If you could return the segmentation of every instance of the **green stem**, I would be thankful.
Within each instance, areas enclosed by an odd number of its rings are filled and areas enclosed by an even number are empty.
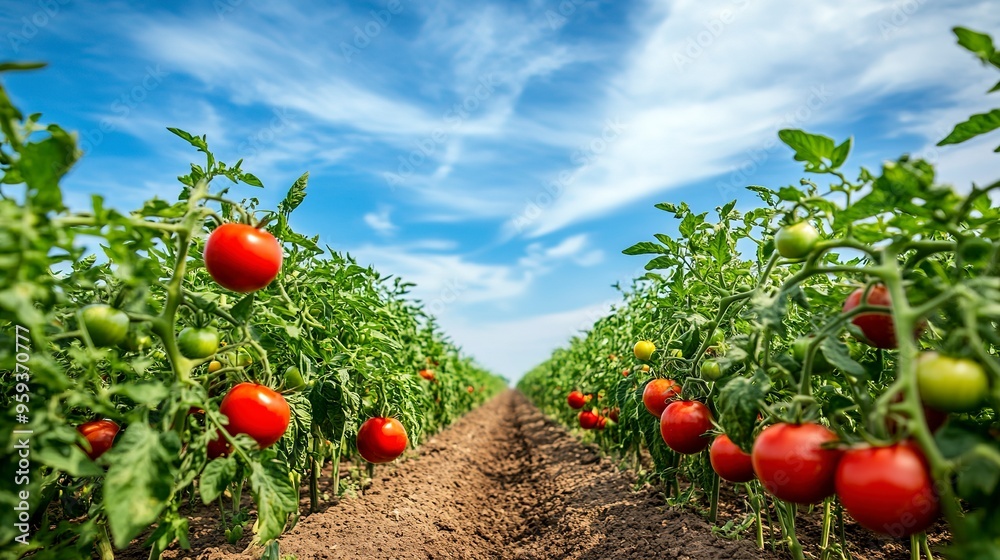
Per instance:
[[[114,560],[114,552],[110,540],[107,525],[103,523],[99,524],[98,539],[96,545],[98,556],[101,560]]]
[[[829,550],[832,519],[832,498],[827,498],[824,502],[822,531],[820,547],[821,547],[821,559],[826,560],[829,556]]]
[[[312,457],[310,473],[310,512],[314,512],[318,511],[319,503],[319,477],[322,466],[320,455],[320,443],[321,437],[314,431],[313,436]]]
[[[717,522],[720,487],[720,478],[713,470],[712,477],[711,502],[709,516],[709,521],[713,523]]]

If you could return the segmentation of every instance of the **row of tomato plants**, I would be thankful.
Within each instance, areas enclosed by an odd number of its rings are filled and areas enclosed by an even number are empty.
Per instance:
[[[307,174],[296,180],[276,210],[261,210],[257,198],[232,199],[232,184],[263,187],[254,175],[216,159],[203,137],[170,130],[204,155],[205,161],[180,177],[176,202],[153,198],[127,214],[108,207],[101,196],[92,196],[89,211],[69,211],[59,183],[80,156],[73,134],[20,112],[0,88],[0,369],[5,372],[0,380],[0,449],[0,550],[4,557],[63,558],[114,557],[114,550],[141,544],[156,558],[173,542],[187,548],[191,506],[218,502],[221,528],[233,544],[253,525],[252,545],[266,558],[279,559],[279,536],[298,521],[300,486],[308,488],[311,508],[319,507],[323,466],[332,464],[332,494],[339,494],[341,461],[385,463],[501,390],[507,383],[479,367],[449,342],[422,306],[407,296],[411,284],[381,274],[291,228],[290,215],[306,199]],[[38,65],[1,64],[0,72],[30,70]],[[240,499],[245,486],[252,493],[253,513]]]
[[[683,204],[656,204],[679,221],[676,236],[661,234],[624,250],[627,255],[653,254],[645,275],[623,290],[624,303],[523,378],[518,387],[547,412],[569,425],[595,431],[594,438],[609,452],[640,468],[643,449],[655,465],[651,477],[662,482],[672,503],[707,504],[706,516],[717,519],[720,479],[740,485],[753,512],[740,527],[748,531],[755,526],[758,546],[765,547],[764,517],[780,528],[780,539],[796,559],[806,555],[795,531],[796,514],[801,507],[822,507],[823,521],[819,558],[850,557],[843,530],[844,512],[867,529],[894,537],[910,537],[912,557],[932,554],[924,533],[943,515],[950,533],[945,554],[952,558],[1000,559],[1000,333],[1000,211],[991,203],[1000,182],[958,191],[937,182],[932,164],[906,156],[884,163],[880,173],[863,168],[854,180],[842,170],[852,144],[797,130],[781,130],[779,136],[814,177],[777,190],[751,185],[763,206],[738,212],[734,201],[717,208],[717,222]],[[941,145],[961,142],[1000,127],[1000,109],[960,122]],[[1000,55],[987,35],[956,27],[959,44],[1000,70]],[[692,482],[682,491],[678,476]]]

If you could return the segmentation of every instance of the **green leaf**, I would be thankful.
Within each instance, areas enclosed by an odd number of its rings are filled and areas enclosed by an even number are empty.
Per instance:
[[[2,62],[0,65],[0,72],[13,71],[24,71],[38,69],[45,67],[48,64],[44,62]]]
[[[137,404],[144,404],[148,405],[160,403],[166,399],[170,394],[170,390],[165,386],[157,383],[149,382],[141,382],[132,384],[119,384],[113,385],[109,391],[110,394],[117,394],[125,397]]]
[[[961,143],[975,137],[992,131],[1000,127],[1000,109],[995,109],[987,113],[977,114],[973,115],[967,120],[961,123],[957,124],[951,133],[937,144],[939,146]]]
[[[255,298],[255,293],[251,293],[244,297],[235,305],[231,308],[230,313],[234,319],[241,324],[246,323],[250,319],[253,309],[253,305]]]
[[[131,540],[156,522],[171,496],[177,469],[175,465],[181,446],[177,434],[173,432],[158,434],[146,423],[136,423],[128,426],[121,438],[106,456],[110,465],[104,484],[104,505],[116,548],[125,548]]]
[[[296,180],[290,188],[284,199],[279,205],[279,212],[286,216],[296,209],[302,203],[306,196],[306,190],[309,174],[310,173],[306,172]]]
[[[675,257],[668,255],[663,255],[650,260],[645,266],[645,270],[653,270],[669,268],[675,265],[677,261]]]
[[[248,185],[255,187],[263,188],[264,186],[260,179],[254,175],[250,173],[242,173],[239,177],[242,182]]]
[[[845,163],[848,156],[851,150],[853,139],[849,138],[834,149],[831,159],[831,168],[835,169],[838,168]]]
[[[667,249],[657,243],[645,241],[637,243],[621,252],[626,255],[657,254],[663,254],[667,253]]]
[[[784,129],[778,132],[780,140],[795,151],[794,160],[808,162],[807,170],[818,169],[824,165],[824,160],[833,161],[835,147],[834,142],[830,137],[808,133],[798,129]]]
[[[757,375],[753,380],[742,377],[736,377],[729,381],[720,391],[717,402],[720,414],[720,424],[724,431],[736,445],[746,452],[750,452],[753,442],[753,434],[759,409],[759,403],[765,398],[769,382],[765,376]]]
[[[199,490],[203,503],[207,505],[216,500],[234,480],[237,474],[237,464],[234,458],[230,457],[220,457],[208,463],[202,473],[199,484]]]
[[[989,35],[961,27],[952,28],[958,40],[958,44],[971,52],[981,59],[985,63],[990,63],[995,55],[996,51],[992,40]]]
[[[51,210],[58,210],[62,208],[62,194],[58,182],[79,157],[74,139],[57,127],[49,127],[50,137],[40,142],[28,144],[22,147],[21,158],[17,163],[17,167],[24,181],[32,192],[33,203],[38,209]]]
[[[263,463],[252,463],[250,479],[254,501],[257,507],[258,512],[257,535],[260,542],[265,543],[279,537],[283,531],[289,515],[297,509],[297,492],[293,486],[286,466],[275,460],[268,460]]]
[[[827,337],[821,343],[819,347],[819,351],[833,367],[856,378],[867,379],[867,372],[861,364],[856,361],[851,357],[849,349],[846,344],[839,340],[831,337]]]

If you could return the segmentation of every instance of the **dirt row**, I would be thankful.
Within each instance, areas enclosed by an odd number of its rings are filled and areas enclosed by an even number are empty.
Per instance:
[[[292,531],[281,538],[281,555],[294,554],[299,560],[320,559],[408,560],[413,559],[565,560],[684,559],[784,559],[787,555],[757,550],[752,541],[724,539],[713,534],[710,525],[696,513],[665,507],[662,495],[650,487],[635,491],[632,479],[543,415],[520,394],[509,390],[423,444],[416,455],[394,466],[380,469],[370,489],[359,499],[345,499],[321,512],[303,517]],[[213,517],[210,512],[203,523],[192,520],[193,551],[169,551],[165,557],[222,560],[259,558],[260,551],[245,550],[246,538],[236,546],[229,545],[211,526]],[[872,541],[873,534],[848,536],[862,550],[853,550],[856,559],[907,558],[906,548],[897,543]],[[730,502],[723,516],[736,519]]]

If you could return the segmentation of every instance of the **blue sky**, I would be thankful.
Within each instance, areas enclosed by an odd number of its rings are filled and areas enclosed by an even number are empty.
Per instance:
[[[273,206],[302,171],[311,171],[310,195],[292,225],[383,270],[419,283],[413,295],[425,301],[455,341],[493,370],[515,379],[579,329],[589,326],[617,297],[610,284],[636,275],[644,261],[619,254],[622,249],[657,232],[674,233],[672,219],[651,206],[659,201],[686,201],[698,210],[710,210],[735,198],[748,207],[755,199],[743,186],[794,184],[802,174],[787,150],[776,143],[776,130],[790,126],[856,141],[851,165],[871,165],[909,151],[937,162],[944,178],[960,186],[996,178],[998,166],[983,142],[944,149],[932,147],[960,118],[992,106],[984,94],[996,77],[955,46],[949,27],[962,24],[1000,35],[1000,13],[990,0],[846,0],[835,3],[769,0],[647,2],[566,0],[486,1],[267,2],[260,0],[141,2],[54,0],[0,1],[0,59],[48,60],[47,70],[5,78],[14,98],[25,108],[79,132],[87,155],[66,181],[70,204],[83,206],[94,191],[124,210],[155,194],[170,198],[193,153],[164,128],[174,126],[204,135],[223,160],[245,159],[244,168],[260,176],[267,188],[236,190]]]

